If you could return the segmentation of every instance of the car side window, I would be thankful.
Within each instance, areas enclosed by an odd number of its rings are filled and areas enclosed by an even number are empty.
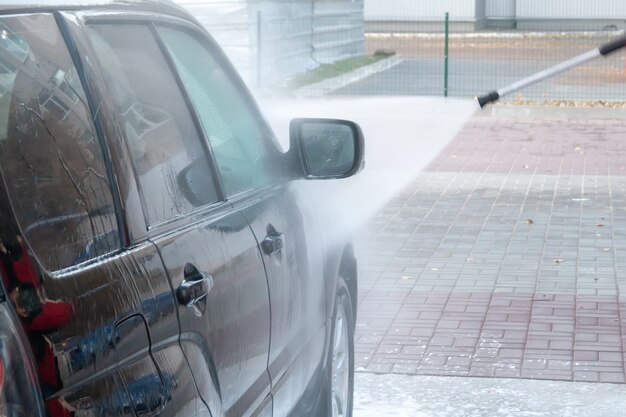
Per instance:
[[[18,256],[25,250],[24,237],[44,268],[54,271],[118,250],[120,246],[120,239],[112,195],[100,141],[96,136],[86,98],[75,67],[52,15],[40,14],[29,16],[0,17],[0,165],[12,208],[20,230],[7,230],[8,221],[2,221],[0,250],[6,255]],[[3,200],[1,216],[11,216],[9,204]]]
[[[191,212],[197,206],[217,202],[219,198],[217,190],[200,136],[178,84],[149,26],[140,24],[93,24],[88,27],[89,38],[104,70],[106,82],[116,102],[126,139],[133,161],[145,215],[149,227]],[[193,193],[185,192],[186,188],[193,188]]]
[[[169,26],[159,26],[157,30],[170,54],[198,114],[215,157],[226,192],[230,196],[265,186],[271,183],[277,178],[280,167],[276,150],[269,138],[268,132],[258,113],[252,108],[249,101],[240,90],[236,81],[228,71],[233,71],[223,65],[203,40],[189,31]]]

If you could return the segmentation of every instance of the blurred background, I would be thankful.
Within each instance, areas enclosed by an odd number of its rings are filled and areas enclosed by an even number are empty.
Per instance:
[[[624,32],[626,28],[626,3],[622,0],[457,0],[268,0],[174,0],[194,14],[224,48],[250,87],[266,93],[311,96],[332,94],[355,95],[414,95],[468,97],[506,85],[522,77],[588,50]],[[626,100],[626,59],[622,53],[608,59],[599,60],[529,89],[508,100],[519,103],[536,102],[555,104],[589,104],[619,106]]]

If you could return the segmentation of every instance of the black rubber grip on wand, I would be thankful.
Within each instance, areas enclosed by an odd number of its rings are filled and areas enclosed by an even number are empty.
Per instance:
[[[626,46],[626,35],[625,35],[601,46],[598,49],[602,56],[606,56]]]
[[[500,96],[498,92],[496,91],[492,91],[482,96],[477,97],[477,100],[481,108],[490,103],[499,100]]]

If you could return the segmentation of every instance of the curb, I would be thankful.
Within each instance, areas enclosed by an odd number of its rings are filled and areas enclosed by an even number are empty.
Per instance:
[[[332,92],[351,84],[362,80],[372,75],[389,69],[401,63],[403,59],[397,56],[394,56],[357,69],[346,74],[324,80],[320,82],[303,87],[293,91],[292,96],[296,98],[308,98],[325,96]]]
[[[577,32],[573,31],[551,32],[542,32],[538,31],[526,32],[484,32],[452,33],[448,34],[450,39],[574,39],[587,38],[591,39],[623,36],[626,32],[625,30],[619,30],[608,32],[586,31]],[[417,32],[370,32],[365,34],[366,39],[387,40],[392,39],[397,39],[408,40],[412,39],[427,40],[439,40],[444,39],[445,34],[441,33]]]
[[[476,113],[475,117],[488,117],[527,119],[581,119],[586,120],[590,119],[607,120],[626,120],[626,109],[619,108],[597,107],[581,107],[575,106],[569,107],[565,107],[545,105],[539,105],[533,106],[509,104],[504,103],[492,106],[488,109]]]

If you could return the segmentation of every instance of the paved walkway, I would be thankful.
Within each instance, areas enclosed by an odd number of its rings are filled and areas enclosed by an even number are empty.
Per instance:
[[[475,117],[440,155],[364,229],[357,241],[360,266],[360,305],[357,325],[356,358],[357,371],[388,373],[511,377],[624,383],[624,339],[626,324],[626,299],[619,297],[626,289],[626,120],[549,117]]]

